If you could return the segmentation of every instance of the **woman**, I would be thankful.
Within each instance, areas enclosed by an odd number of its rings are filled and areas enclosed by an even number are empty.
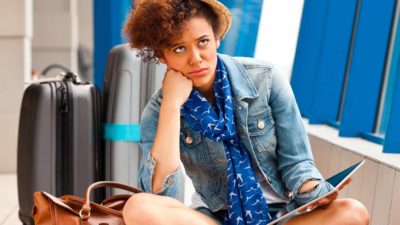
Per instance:
[[[141,125],[141,144],[143,152],[139,177],[139,185],[146,193],[133,196],[125,205],[123,213],[126,224],[256,224],[266,224],[279,215],[278,211],[303,204],[331,190],[331,186],[324,181],[314,164],[309,144],[293,94],[285,77],[271,64],[246,58],[234,58],[216,53],[220,42],[230,27],[231,21],[229,10],[216,0],[141,0],[137,5],[128,19],[125,30],[131,44],[146,60],[163,62],[168,68],[160,91],[154,95],[144,110]],[[280,222],[286,225],[319,224],[368,225],[368,214],[362,203],[349,199],[337,199],[336,193],[320,201],[307,212]],[[173,198],[177,193],[182,174],[181,162],[194,185],[197,197],[195,206],[189,208]]]

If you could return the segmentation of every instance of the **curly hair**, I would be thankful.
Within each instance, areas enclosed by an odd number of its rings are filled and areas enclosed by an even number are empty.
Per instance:
[[[140,55],[144,61],[158,62],[158,58],[162,56],[162,50],[170,46],[175,39],[181,37],[182,33],[182,24],[194,17],[203,17],[209,22],[215,35],[218,33],[219,25],[217,16],[209,6],[201,1],[193,0],[143,0],[138,4],[136,4],[126,21],[123,31],[129,42],[132,48],[137,49],[139,57]]]

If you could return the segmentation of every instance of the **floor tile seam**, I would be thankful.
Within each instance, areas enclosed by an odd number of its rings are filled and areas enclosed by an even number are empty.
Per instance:
[[[11,212],[6,215],[4,219],[0,222],[0,225],[2,225],[6,223],[7,221],[12,215],[17,209],[18,211],[18,205],[16,205],[11,211]]]

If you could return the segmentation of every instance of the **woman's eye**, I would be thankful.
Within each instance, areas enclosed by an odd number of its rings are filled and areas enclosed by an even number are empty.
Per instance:
[[[183,47],[178,47],[173,50],[175,53],[180,53],[184,51],[186,49]]]
[[[202,39],[204,40],[200,40],[199,44],[200,46],[204,46],[208,44],[209,40],[207,39]]]

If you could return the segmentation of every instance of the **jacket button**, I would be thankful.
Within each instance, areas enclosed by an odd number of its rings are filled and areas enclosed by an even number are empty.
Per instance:
[[[288,198],[292,199],[293,196],[293,192],[289,191],[288,192],[287,190],[286,195]]]
[[[259,121],[258,124],[258,128],[260,129],[264,129],[265,128],[265,124],[264,121]]]
[[[191,136],[187,136],[185,139],[186,143],[190,145],[191,144],[193,143],[193,138]]]
[[[267,181],[270,185],[272,183],[272,179],[268,176],[267,179]]]

